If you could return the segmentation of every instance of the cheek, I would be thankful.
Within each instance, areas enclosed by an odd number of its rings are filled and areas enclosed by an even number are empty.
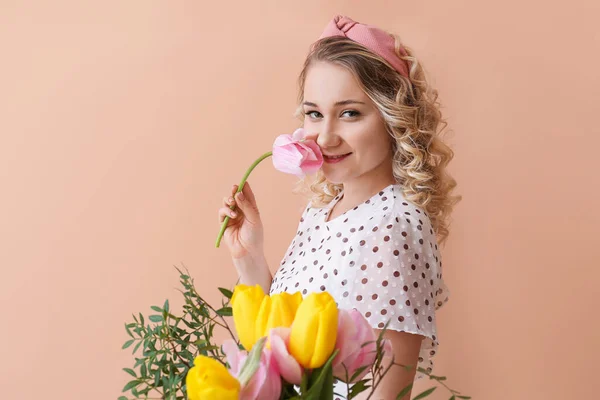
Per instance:
[[[391,144],[389,136],[385,130],[382,131],[380,127],[376,126],[361,130],[360,132],[355,132],[355,135],[349,135],[347,141],[355,151],[365,157],[381,159],[387,156],[391,148]]]

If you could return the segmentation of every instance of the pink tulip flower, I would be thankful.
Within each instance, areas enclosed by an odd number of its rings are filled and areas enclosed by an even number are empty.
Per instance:
[[[305,140],[306,132],[303,128],[297,128],[292,135],[284,134],[277,137],[274,143],[272,152],[273,158],[273,164],[276,169],[285,173],[289,173],[301,177],[305,175],[314,173],[323,165],[323,156],[317,143],[312,140]]]
[[[264,348],[261,357],[260,363],[258,368],[247,384],[243,386],[240,395],[240,400],[279,400],[282,388],[281,377],[271,350]],[[237,378],[248,355],[247,351],[240,350],[235,342],[231,338],[223,343],[222,348],[227,358],[230,368],[230,373]]]
[[[306,131],[302,128],[298,128],[291,135],[287,134],[279,135],[275,140],[272,150],[264,154],[253,163],[246,172],[241,182],[238,186],[237,193],[241,192],[248,177],[252,171],[261,161],[270,156],[273,156],[273,164],[276,169],[285,173],[293,174],[299,177],[315,173],[323,165],[323,156],[320,148],[314,140],[306,140]],[[219,247],[223,235],[227,227],[229,216],[226,216],[223,222],[214,247]],[[231,205],[230,209],[235,209],[235,205]]]
[[[370,366],[374,363],[377,353],[376,341],[378,336],[363,315],[358,310],[354,309],[350,311],[346,310],[339,310],[338,331],[337,335],[336,348],[339,352],[333,362],[333,375],[343,381],[346,381],[346,371],[349,380],[360,367],[367,366],[352,382],[355,382],[361,379],[370,371]],[[389,349],[389,342],[384,346]]]
[[[289,339],[291,328],[278,327],[271,329],[269,336],[269,341],[274,360],[276,361],[281,376],[289,383],[300,385],[302,378],[302,368],[293,356],[289,352]]]

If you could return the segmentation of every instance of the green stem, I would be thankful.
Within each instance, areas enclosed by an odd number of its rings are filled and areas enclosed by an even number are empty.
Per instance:
[[[252,171],[261,161],[270,156],[272,156],[272,151],[269,151],[257,159],[248,169],[242,179],[239,185],[236,193],[241,192],[246,181],[248,177]],[[222,237],[227,227],[228,222],[230,218],[226,216],[222,224],[221,229],[217,238],[216,243],[216,247],[219,248]],[[235,208],[235,204],[229,207],[233,211]]]

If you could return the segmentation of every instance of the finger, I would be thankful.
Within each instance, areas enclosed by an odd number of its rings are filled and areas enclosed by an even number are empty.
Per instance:
[[[219,222],[223,222],[227,216],[232,220],[236,219],[239,215],[239,212],[224,207],[219,209]]]
[[[245,219],[252,224],[256,224],[256,223],[260,222],[260,218],[259,214],[258,209],[255,205],[251,204],[246,197],[241,198],[240,196],[243,192],[236,194],[236,203],[239,208],[243,214]]]
[[[257,207],[257,205],[255,197],[250,185],[248,181],[246,181],[242,190],[242,191],[247,199],[249,199],[249,202],[253,205]]]
[[[228,196],[223,198],[223,204],[231,208],[232,205],[235,206],[235,201],[232,196],[234,195],[230,196]]]

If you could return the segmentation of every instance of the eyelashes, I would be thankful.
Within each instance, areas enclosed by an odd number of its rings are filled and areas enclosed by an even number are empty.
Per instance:
[[[343,114],[347,113],[351,113],[355,114],[350,116],[352,118],[357,117],[361,114],[357,111],[353,110],[347,110],[341,113]],[[308,111],[304,112],[304,115],[308,115],[310,117],[314,119],[316,117],[313,117],[310,115],[314,113],[321,114],[317,111]]]

